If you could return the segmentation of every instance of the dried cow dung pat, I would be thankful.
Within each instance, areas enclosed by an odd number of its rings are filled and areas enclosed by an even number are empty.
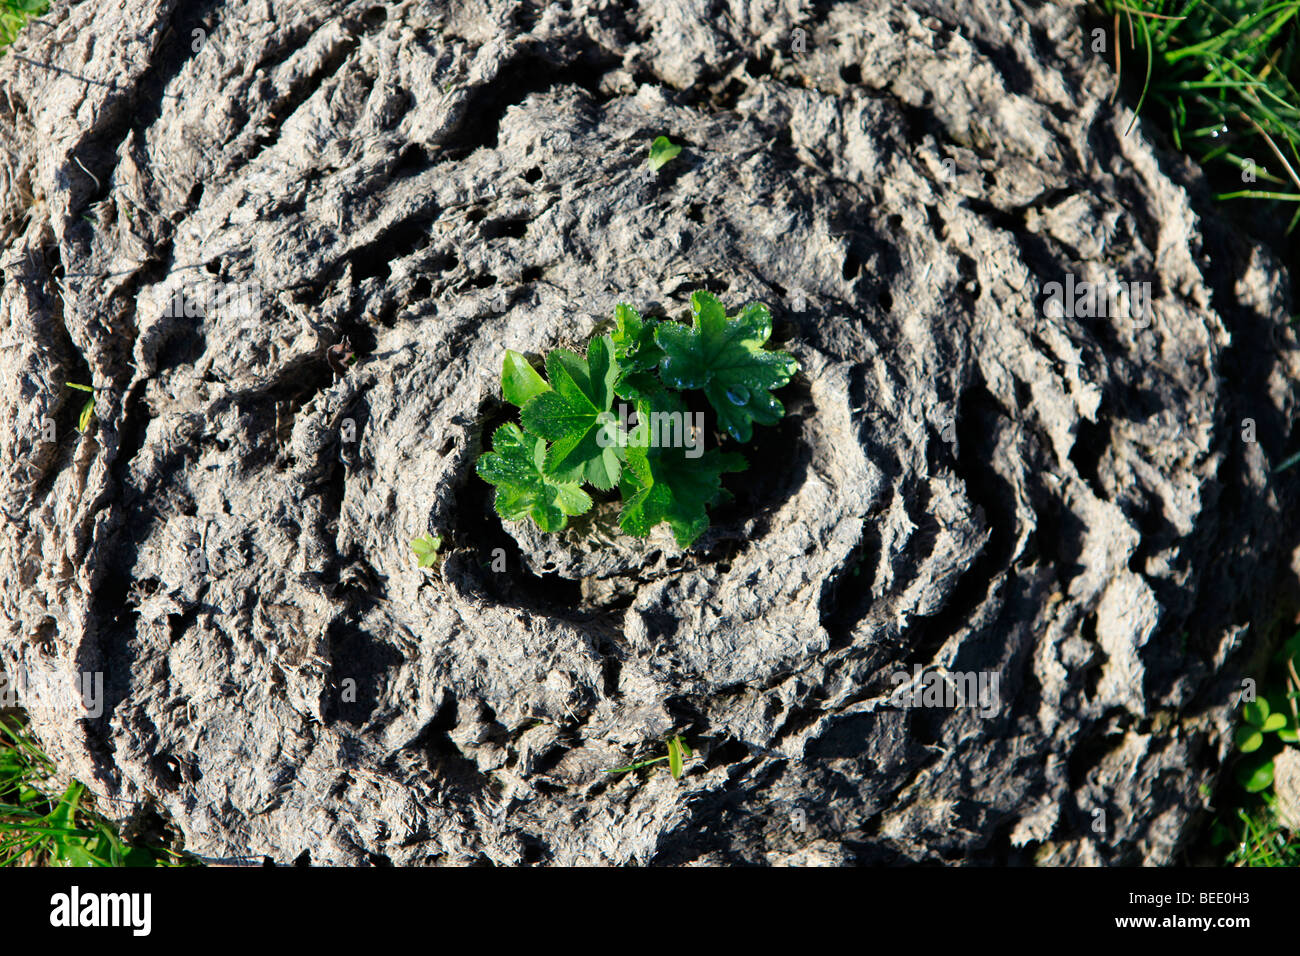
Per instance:
[[[0,581],[0,661],[93,662],[110,690],[95,721],[79,698],[31,707],[31,730],[89,789],[159,806],[199,855],[313,863],[674,863],[789,860],[1169,865],[1196,836],[1188,784],[1208,775],[1238,716],[1214,690],[1238,676],[1240,608],[1271,621],[1299,541],[1300,468],[1270,472],[1292,454],[1300,381],[1285,271],[1222,218],[1117,103],[1112,68],[1083,44],[1082,4],[964,0],[827,4],[822,18],[774,1],[741,18],[686,0],[546,4],[543,16],[503,16],[511,2],[435,4],[438,23],[375,23],[374,0],[305,3],[269,20],[254,0],[207,3],[221,36],[182,56],[153,0],[56,3],[0,66],[0,309]],[[261,289],[248,308],[167,309],[227,275]],[[701,755],[636,779],[600,771],[659,756],[676,733]],[[646,156],[660,134],[684,148],[656,174]],[[637,39],[634,64],[606,55],[613,35]],[[1197,734],[1149,715],[1197,710]],[[1102,836],[1087,810],[1141,807],[1107,816]]]

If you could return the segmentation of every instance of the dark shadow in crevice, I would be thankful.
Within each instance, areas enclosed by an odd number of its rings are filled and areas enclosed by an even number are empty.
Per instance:
[[[412,741],[402,749],[407,751],[414,750],[423,754],[434,780],[457,799],[458,803],[482,796],[492,790],[492,781],[479,770],[477,763],[463,753],[449,735],[457,727],[458,707],[455,697],[448,695],[433,717]]]
[[[372,721],[389,674],[403,663],[404,657],[394,648],[366,631],[337,618],[329,626],[326,635],[332,669],[331,689],[322,708],[325,727],[340,722],[359,728]]]
[[[723,475],[722,484],[733,498],[710,509],[711,528],[717,529],[721,535],[739,535],[741,527],[752,518],[755,526],[747,538],[758,539],[771,531],[771,522],[782,506],[803,484],[812,461],[812,449],[803,439],[806,419],[816,414],[808,381],[799,373],[788,385],[774,393],[784,403],[786,414],[776,426],[754,426],[751,442],[743,444],[726,437],[716,445],[724,451],[742,453],[748,462],[748,468],[742,472]]]
[[[496,149],[500,126],[508,108],[522,104],[531,95],[564,85],[575,85],[585,90],[598,101],[609,99],[600,90],[600,81],[608,71],[620,66],[621,58],[608,51],[590,48],[565,61],[553,58],[552,51],[533,41],[528,41],[491,81],[472,89],[458,128],[445,144],[444,150],[466,155],[481,147]]]
[[[959,451],[957,471],[989,532],[988,538],[970,567],[962,573],[940,610],[931,615],[914,617],[911,636],[914,644],[904,666],[929,662],[951,635],[969,623],[974,611],[988,596],[995,579],[1009,568],[1017,524],[1014,489],[994,468],[999,437],[1010,422],[1003,408],[988,390],[979,376],[961,395],[956,425]]]

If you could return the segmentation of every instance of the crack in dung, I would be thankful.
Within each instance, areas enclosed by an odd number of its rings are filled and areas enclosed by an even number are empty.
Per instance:
[[[331,46],[315,69],[291,86],[282,97],[265,104],[267,115],[274,121],[269,130],[258,134],[254,140],[251,152],[233,157],[229,168],[246,168],[253,165],[277,144],[287,122],[346,66],[351,56],[359,46],[360,40],[354,35],[345,32]],[[333,28],[334,21],[329,20],[317,25],[317,30]],[[298,51],[299,47],[292,47],[291,54]],[[288,56],[282,62],[288,62]]]
[[[620,60],[616,57],[597,58],[597,63],[583,63],[581,55],[571,53],[567,59],[556,60],[538,51],[541,45],[530,40],[516,46],[509,56],[498,63],[495,73],[473,88],[456,109],[456,117],[439,139],[439,152],[444,155],[456,153],[468,154],[479,148],[496,148],[501,124],[509,108],[520,106],[528,96],[546,92],[560,85],[577,85],[600,102],[615,98],[599,91],[599,80]]]
[[[173,0],[165,14],[167,20],[156,22],[148,32],[151,41],[145,60],[148,65],[125,86],[80,78],[122,95],[119,99],[106,95],[100,109],[94,111],[94,120],[67,149],[69,182],[77,182],[70,166],[77,165],[96,181],[95,188],[82,203],[69,203],[69,221],[75,221],[82,210],[106,198],[114,176],[105,168],[97,175],[78,161],[78,154],[98,141],[112,139],[114,147],[93,150],[109,156],[117,156],[144,111],[141,107],[147,84],[157,81],[157,96],[150,102],[155,113],[161,113],[159,104],[168,98],[179,99],[177,95],[164,92],[165,82],[151,75],[158,69],[161,58],[156,55],[165,36],[172,31],[178,11],[183,5]],[[184,53],[174,69],[178,72],[190,54]],[[190,49],[189,44],[179,44],[184,52]],[[68,72],[44,63],[38,65]],[[117,165],[111,168],[116,173]]]

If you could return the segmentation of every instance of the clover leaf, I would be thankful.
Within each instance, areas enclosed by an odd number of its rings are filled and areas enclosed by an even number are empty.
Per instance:
[[[1250,753],[1258,749],[1264,743],[1264,737],[1260,730],[1248,725],[1237,728],[1235,738],[1238,748],[1243,753]]]
[[[432,567],[437,563],[439,550],[442,546],[443,540],[440,535],[427,534],[416,538],[410,542],[411,547],[417,557],[417,563],[419,567]]]
[[[1246,703],[1243,709],[1243,717],[1248,723],[1258,727],[1262,727],[1270,713],[1270,706],[1267,700],[1263,698]]]
[[[545,439],[527,433],[513,422],[497,428],[493,435],[493,450],[481,456],[475,468],[479,476],[496,487],[495,508],[501,516],[510,520],[522,520],[530,516],[542,531],[557,531],[566,526],[568,516],[581,515],[591,508],[592,500],[576,483],[560,481],[546,474],[543,467],[546,455]]]
[[[655,341],[666,354],[659,367],[664,384],[675,389],[702,389],[716,413],[720,427],[737,440],[747,442],[752,438],[752,424],[770,425],[778,423],[785,409],[770,391],[786,385],[800,366],[789,353],[763,349],[772,332],[770,312],[762,303],[750,303],[734,318],[728,318],[722,304],[709,292],[697,291],[692,296],[693,325],[689,328],[673,322],[660,324],[655,331]]]
[[[1238,782],[1248,793],[1260,793],[1272,785],[1274,773],[1274,760],[1255,757],[1247,760],[1238,766],[1235,773]]]

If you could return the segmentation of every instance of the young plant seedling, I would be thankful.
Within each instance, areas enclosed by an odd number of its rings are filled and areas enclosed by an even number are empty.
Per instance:
[[[95,406],[94,391],[93,387],[74,383],[67,383],[68,387],[89,393],[89,395],[81,411],[79,418],[78,431],[84,433],[86,430],[92,418]]]
[[[682,147],[673,143],[665,136],[661,135],[652,142],[649,153],[648,164],[653,172],[657,172],[666,164],[677,156],[681,151]]]
[[[411,540],[411,548],[416,554],[418,566],[422,568],[435,566],[438,560],[438,554],[443,542],[442,536],[428,534]]]
[[[771,316],[765,305],[753,302],[731,318],[715,296],[701,290],[691,295],[692,325],[642,317],[627,303],[616,306],[614,331],[591,339],[584,357],[564,348],[546,356],[546,379],[518,352],[506,350],[500,375],[504,400],[520,408],[520,424],[503,424],[492,436],[493,448],[479,457],[477,473],[496,488],[495,510],[510,521],[531,518],[543,532],[563,530],[569,518],[586,513],[594,503],[584,484],[603,494],[617,491],[623,501],[619,524],[625,533],[644,537],[658,524],[667,523],[680,547],[689,547],[709,526],[708,508],[729,496],[722,486],[722,474],[746,470],[748,463],[739,452],[703,447],[705,433],[715,430],[740,444],[752,440],[754,425],[777,425],[785,409],[772,392],[786,385],[800,367],[791,354],[764,348],[771,335]],[[705,411],[689,413],[685,393],[700,391],[715,429],[704,428]],[[619,403],[636,410],[635,424],[614,412]]]
[[[626,766],[603,771],[607,773],[625,773],[668,760],[670,772],[675,780],[680,780],[683,773],[683,760],[692,756],[692,752],[688,745],[678,736],[674,735],[667,741],[667,753],[661,756],[635,762]]]
[[[1275,708],[1264,695],[1245,704],[1242,710],[1244,722],[1235,732],[1235,742],[1240,753],[1249,756],[1238,764],[1235,773],[1238,782],[1247,792],[1257,794],[1266,790],[1274,783],[1275,759],[1281,750],[1300,743],[1300,720],[1297,702],[1300,698],[1300,675],[1297,671],[1296,660],[1300,658],[1300,631],[1287,641],[1274,658],[1285,673],[1280,694],[1274,696]],[[1283,708],[1290,710],[1289,716]]]

